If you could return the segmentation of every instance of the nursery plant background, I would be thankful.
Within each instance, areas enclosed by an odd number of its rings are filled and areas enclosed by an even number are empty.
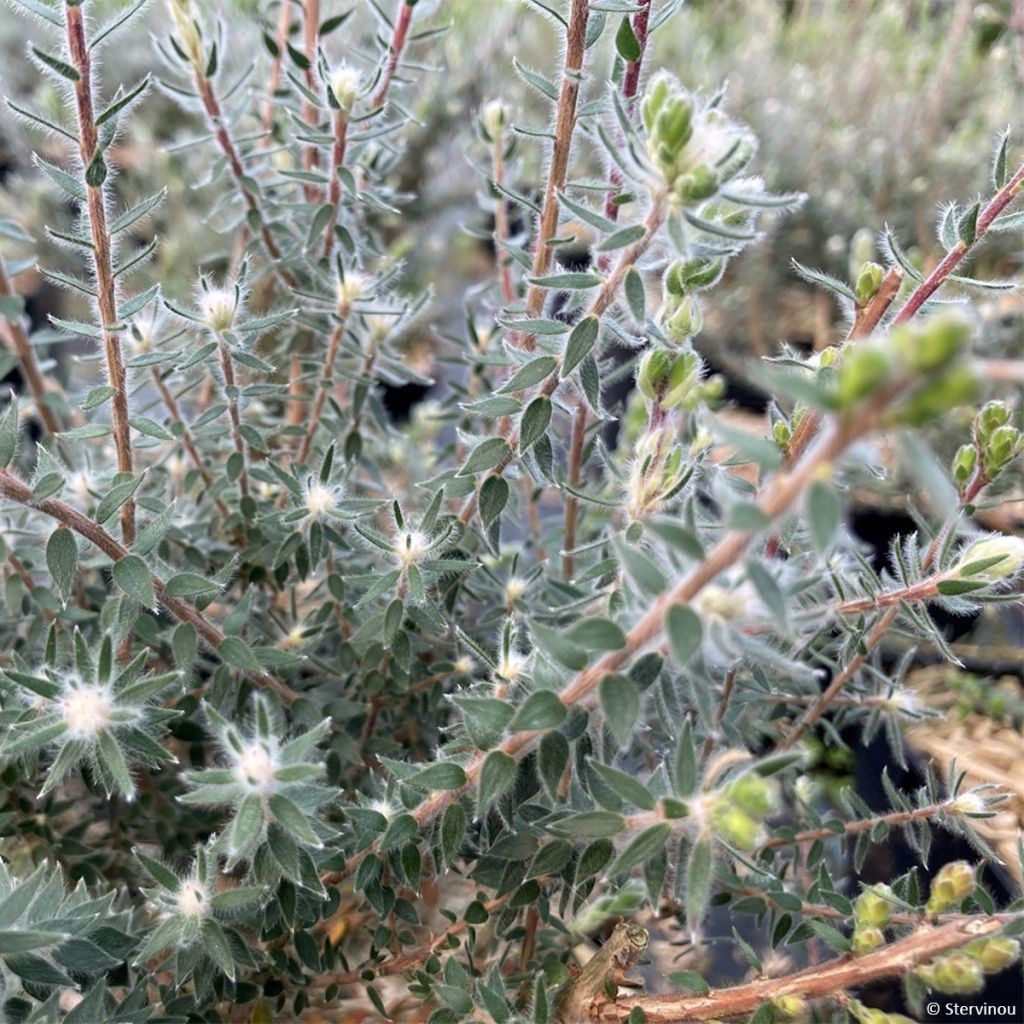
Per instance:
[[[9,1021],[674,1020],[899,1020],[954,1017],[953,1004],[1009,1006],[972,1019],[1020,1019],[1021,623],[1021,85],[1024,80],[1024,8],[1010,2],[511,0],[12,2],[0,9],[0,334],[5,393],[0,439],[4,591],[0,693],[0,1006]]]

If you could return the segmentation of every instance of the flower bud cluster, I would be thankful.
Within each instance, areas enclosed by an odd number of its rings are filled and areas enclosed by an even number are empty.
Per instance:
[[[653,79],[642,101],[641,114],[647,138],[649,156],[676,199],[687,206],[712,198],[723,184],[742,170],[754,153],[753,138],[747,130],[733,122],[717,108],[700,107],[696,99],[671,75],[663,73]]]
[[[858,306],[865,306],[877,293],[884,277],[884,268],[876,262],[868,261],[863,264],[858,273],[854,290],[855,298]]]
[[[634,447],[635,453],[626,482],[627,509],[631,522],[645,519],[663,503],[675,495],[685,482],[689,472],[683,447],[672,443],[672,431],[668,426],[650,427],[641,434]]]
[[[721,839],[741,850],[750,851],[755,850],[763,836],[762,821],[777,811],[779,800],[778,784],[774,781],[751,772],[742,775],[731,782],[716,794],[710,806],[709,817],[713,828]]]
[[[997,973],[1010,966],[1020,958],[1021,948],[1017,940],[1004,936],[976,939],[958,951],[919,968],[916,974],[931,990],[950,995],[966,995],[980,992],[984,987],[984,975]]]
[[[1012,412],[1005,402],[992,401],[985,404],[975,417],[973,427],[974,443],[962,445],[957,451],[952,462],[953,479],[962,492],[979,477],[982,484],[990,483],[1008,466],[1024,452],[1024,433],[1010,423]]]
[[[854,905],[854,930],[852,940],[852,947],[855,955],[863,955],[881,946],[885,940],[883,930],[891,923],[893,905],[886,897],[891,895],[891,888],[883,883],[861,892]]]
[[[976,392],[977,380],[961,357],[965,354],[971,335],[971,323],[956,313],[944,313],[919,323],[902,324],[895,328],[885,341],[853,343],[843,353],[842,363],[835,375],[835,398],[840,410],[848,414],[866,401],[883,393],[886,387],[912,382],[909,392],[893,411],[895,421],[914,426],[948,413],[950,409],[971,400]]]

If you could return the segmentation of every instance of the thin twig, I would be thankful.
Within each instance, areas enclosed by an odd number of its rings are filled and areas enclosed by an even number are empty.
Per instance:
[[[46,402],[46,395],[51,390],[47,385],[47,379],[40,369],[33,347],[19,319],[13,318],[7,321],[0,321],[0,328],[5,328],[1,333],[15,355],[19,358],[26,383],[35,401],[38,414],[47,432],[52,435],[58,434],[63,428],[56,413]],[[8,276],[4,262],[0,258],[0,298],[11,298],[17,295]]]
[[[116,283],[113,271],[112,242],[107,223],[106,199],[102,183],[90,186],[89,179],[95,176],[103,160],[93,106],[91,54],[87,44],[81,4],[69,4],[65,5],[65,22],[68,50],[78,75],[74,88],[79,134],[79,149],[86,180],[86,204],[91,234],[98,307],[103,335],[103,345],[109,383],[114,390],[111,400],[111,418],[119,472],[130,475],[134,472],[130,433],[126,374],[119,336]],[[122,534],[127,546],[135,542],[135,501],[130,499],[122,506],[120,514]]]
[[[402,5],[395,24],[391,41],[389,47],[389,55],[380,82],[378,89],[373,98],[373,107],[379,108],[384,105],[389,90],[407,41],[408,33],[416,0],[401,0]]]
[[[5,469],[0,469],[0,495],[31,509],[41,512],[64,525],[86,539],[115,562],[129,555],[128,549],[114,538],[99,524],[58,499],[51,498],[33,500],[32,488]],[[206,643],[216,651],[225,638],[223,631],[204,617],[199,611],[185,601],[165,594],[165,582],[151,572],[151,582],[159,601],[180,621],[191,624]],[[269,673],[243,670],[244,674],[258,685],[271,689],[278,694],[285,703],[291,704],[299,695],[285,683]]]

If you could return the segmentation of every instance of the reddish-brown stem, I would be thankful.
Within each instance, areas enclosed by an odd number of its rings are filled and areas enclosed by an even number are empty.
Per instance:
[[[320,8],[319,0],[303,0],[303,20],[305,57],[308,65],[305,70],[306,88],[315,96],[318,92],[316,68],[317,64],[317,43]],[[302,118],[310,129],[315,129],[318,122],[318,114],[316,105],[304,96],[302,107]],[[304,146],[303,163],[304,168],[308,173],[316,168],[318,161],[317,145],[309,143]],[[317,202],[321,194],[318,185],[312,182],[304,182],[303,189],[307,202]]]
[[[650,1024],[673,1024],[731,1018],[750,1014],[763,1004],[784,996],[798,996],[805,999],[836,998],[851,989],[860,988],[880,979],[906,977],[917,967],[978,938],[994,934],[1005,925],[1003,916],[972,915],[936,925],[925,923],[909,934],[859,958],[848,954],[780,978],[762,978],[743,985],[713,990],[702,995],[629,996],[611,1001],[602,1000],[590,1006],[587,1019],[597,1021],[623,1021],[638,1007]]]
[[[629,270],[646,252],[663,221],[665,213],[665,196],[654,196],[644,223],[645,233],[641,239],[624,249],[614,270],[604,281],[596,297],[585,315],[599,317],[611,306]],[[509,423],[501,430],[508,440],[509,447],[506,454],[493,469],[493,473],[502,473],[511,463],[518,445],[518,436]],[[477,508],[477,496],[475,492],[467,498],[460,512],[460,521],[468,523]],[[542,385],[539,394],[550,397],[561,383],[557,372],[553,372]],[[530,335],[526,339],[531,343],[523,347],[532,347],[534,336]]]
[[[232,437],[235,449],[241,460],[241,470],[238,478],[240,491],[243,497],[248,496],[249,492],[246,465],[245,443],[240,430],[241,424],[232,357],[229,346],[223,336],[218,333],[217,338],[222,371],[224,379],[229,413],[232,429]]]
[[[847,342],[868,337],[876,328],[897,295],[903,280],[903,270],[898,267],[892,267],[886,275],[875,296],[865,305],[856,310],[854,322],[846,338]],[[822,413],[813,409],[807,409],[800,421],[787,447],[786,454],[787,462],[798,460],[820,428],[822,421]]]
[[[400,0],[401,4],[389,48],[389,55],[377,91],[373,97],[372,104],[374,108],[381,107],[385,101],[407,41],[408,32],[410,27],[415,0]]]
[[[730,668],[727,672],[722,694],[715,716],[715,733],[719,733],[734,692],[735,683],[737,672],[736,668]],[[709,734],[705,740],[701,753],[701,763],[706,762],[713,750],[716,738],[715,734]]]
[[[34,399],[39,417],[49,434],[56,435],[63,429],[55,411],[46,403],[45,399],[48,391],[47,380],[40,368],[32,345],[20,321],[15,318],[5,322],[0,319],[0,326],[3,337],[19,360],[26,383]],[[11,298],[17,295],[8,276],[4,262],[0,258],[0,298]]]
[[[193,65],[195,84],[220,149],[227,160],[233,179],[249,211],[254,214],[259,224],[259,234],[264,249],[271,262],[272,271],[290,288],[297,288],[298,281],[288,270],[280,266],[281,251],[268,226],[260,201],[247,182],[243,164],[225,123],[220,105],[211,79],[207,77],[200,66]]]
[[[509,227],[507,206],[504,194],[496,190],[494,211],[496,250],[503,301],[507,304],[513,301],[515,293],[511,269],[507,255],[503,250],[503,243],[507,243],[509,236]],[[492,173],[496,186],[503,187],[505,183],[504,137],[500,128],[492,141]]]
[[[182,444],[192,461],[204,484],[208,487],[212,486],[213,478],[195,444],[194,439],[181,414],[177,401],[157,367],[151,367],[153,382],[159,393],[164,404],[174,421],[180,425]],[[230,515],[230,511],[220,498],[214,497],[214,501],[218,510],[225,519]]]
[[[65,4],[65,22],[68,50],[78,77],[74,84],[79,136],[80,157],[86,176],[86,203],[92,241],[97,304],[103,335],[103,345],[109,382],[114,391],[111,400],[111,419],[119,472],[131,475],[133,470],[126,375],[118,332],[117,295],[111,238],[108,228],[105,195],[102,184],[90,185],[88,180],[104,158],[98,147],[98,136],[93,105],[91,56],[86,41],[81,5]],[[120,520],[125,543],[130,546],[135,540],[135,502],[130,499],[121,507]]]
[[[346,152],[348,124],[349,124],[348,114],[342,110],[334,111],[333,123],[334,139],[331,157],[328,199],[331,209],[331,213],[324,234],[323,259],[329,260],[335,240],[335,228],[338,219],[341,196],[341,183],[339,172],[343,166]]]
[[[979,214],[973,239],[969,245],[960,240],[946,255],[922,283],[918,285],[893,320],[893,324],[899,324],[909,320],[945,281],[967,254],[982,239],[993,222],[1019,193],[1024,185],[1024,165],[1022,165],[1004,187],[1000,189]]]
[[[626,63],[622,84],[621,94],[625,102],[626,110],[631,112],[635,104],[635,99],[638,92],[643,60],[647,41],[650,10],[650,0],[637,0],[641,9],[635,12],[632,19],[632,30],[641,50],[637,59]],[[605,217],[616,222],[620,205],[615,201],[623,181],[622,175],[618,168],[612,165],[609,177],[611,183],[614,187],[606,194],[604,209]]]
[[[274,96],[280,85],[282,64],[286,49],[289,34],[291,15],[291,0],[281,0],[276,35],[277,56],[273,59],[267,85],[267,98],[264,103],[262,121],[264,130],[269,133],[273,125],[274,117]]]
[[[568,479],[570,485],[578,490],[582,477],[583,454],[587,424],[587,407],[585,399],[579,397],[572,423],[569,452]],[[564,513],[562,573],[565,580],[571,580],[574,574],[574,557],[572,553],[576,546],[576,532],[578,516],[578,500],[574,494],[567,493]]]
[[[43,513],[83,537],[115,562],[129,555],[128,549],[108,533],[102,526],[58,499],[50,498],[35,501],[32,496],[32,488],[5,469],[0,469],[0,495],[27,507]],[[216,650],[225,638],[225,634],[191,605],[181,599],[168,596],[165,592],[165,583],[158,577],[151,574],[154,591],[166,609],[180,621],[191,624],[203,640]],[[287,703],[294,701],[298,695],[280,679],[267,673],[245,671],[245,675],[261,686],[274,690]]]
[[[531,276],[540,277],[546,273],[550,264],[552,253],[551,241],[557,234],[560,204],[558,194],[565,185],[576,119],[577,102],[583,77],[586,34],[589,11],[587,0],[571,0],[561,86],[556,111],[550,163],[534,248]],[[542,310],[547,290],[540,286],[532,285],[527,295],[527,308],[529,316],[537,316]],[[512,342],[531,350],[535,344],[534,335],[526,335]]]
[[[338,319],[330,338],[323,371],[323,378],[314,398],[309,416],[308,425],[297,459],[300,464],[306,464],[312,448],[328,392],[333,385],[333,373],[344,332],[347,313],[339,310]]]
[[[872,830],[880,824],[897,827],[911,822],[934,818],[940,812],[955,811],[955,801],[950,801],[933,804],[910,811],[901,811],[846,823],[844,827],[844,835],[853,835]],[[836,838],[837,832],[827,828],[819,828],[798,833],[790,838],[773,838],[764,843],[762,848],[779,848],[794,845],[800,845],[819,840],[827,840]]]
[[[884,639],[899,613],[899,603],[887,609],[868,634],[861,642],[859,651],[835,677],[801,720],[779,744],[780,750],[790,749],[821,719],[846,684],[855,676],[877,645]],[[922,562],[922,571],[928,571],[937,556],[946,535],[944,528],[931,542]]]

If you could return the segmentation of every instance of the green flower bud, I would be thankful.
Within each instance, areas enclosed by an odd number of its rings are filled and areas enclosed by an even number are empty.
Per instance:
[[[793,1018],[802,1015],[806,1009],[806,1002],[803,997],[796,995],[785,995],[776,997],[771,1001],[774,1009],[783,1016]]]
[[[668,384],[674,363],[674,354],[666,349],[651,348],[641,361],[637,376],[637,386],[646,399],[657,400]]]
[[[876,262],[864,262],[858,274],[854,290],[857,304],[861,306],[866,305],[877,293],[881,285],[884,275],[884,268]]]
[[[839,405],[844,411],[849,410],[864,399],[876,393],[888,381],[891,369],[889,359],[885,351],[880,346],[860,344],[849,348],[845,354],[837,375],[836,388]]]
[[[973,371],[966,365],[954,365],[914,393],[897,413],[896,420],[914,427],[949,414],[950,410],[975,400],[979,389],[979,382]]]
[[[871,952],[885,943],[884,933],[877,927],[858,925],[854,932],[852,940],[852,951],[857,957]]]
[[[751,851],[756,848],[760,832],[758,822],[748,814],[732,804],[728,797],[719,797],[713,806],[711,816],[713,824],[720,838],[741,850]]]
[[[993,430],[985,443],[984,457],[986,468],[990,475],[995,475],[1017,456],[1021,450],[1021,432],[1009,425],[998,426]]]
[[[773,425],[773,435],[776,442],[780,448],[785,449],[788,447],[792,436],[792,432],[789,424],[785,421],[779,420]]]
[[[675,308],[662,324],[663,329],[667,338],[674,343],[681,344],[699,333],[703,326],[703,311],[699,300],[694,296],[687,296],[681,300]]]
[[[481,124],[488,140],[493,141],[499,138],[506,123],[507,118],[505,105],[500,100],[493,100],[485,105],[481,112]]]
[[[982,990],[984,986],[984,974],[979,963],[965,954],[957,953],[941,959],[934,964],[933,987],[941,993],[953,995],[973,994]]]
[[[668,75],[663,73],[652,78],[641,104],[641,114],[645,129],[649,135],[652,132],[655,119],[669,93],[672,78]]]
[[[1001,401],[990,401],[982,408],[975,419],[976,432],[980,441],[984,444],[996,429],[1009,423],[1011,415],[1009,407]]]
[[[685,204],[697,203],[713,196],[720,186],[720,178],[716,171],[706,165],[700,165],[688,173],[682,175],[676,179],[675,186],[676,195]]]
[[[959,905],[968,896],[974,892],[976,882],[974,870],[967,861],[956,861],[945,864],[932,881],[930,896],[925,909],[926,914],[934,915]],[[1019,542],[1024,548],[1024,541]]]
[[[1024,564],[1024,538],[998,535],[973,543],[961,554],[956,564],[950,572],[949,577],[959,579],[971,579],[987,582],[996,582],[1016,575]]]
[[[1015,962],[1020,956],[1021,948],[1018,940],[1005,936],[997,936],[992,938],[976,940],[964,948],[963,952],[979,963],[985,973],[991,974],[1000,972]]]
[[[725,267],[723,259],[698,258],[686,260],[678,260],[671,264],[664,276],[664,287],[667,293],[682,297],[694,291],[702,290],[712,286],[720,279]]]
[[[665,349],[651,349],[643,359],[638,374],[638,387],[645,396],[658,402],[663,409],[677,408],[690,396],[699,380],[700,361],[694,352],[686,352],[677,354]]]
[[[763,817],[776,811],[778,803],[778,787],[774,780],[763,777],[753,773],[748,773],[739,777],[726,788],[725,793],[728,799],[737,806],[750,814]]]
[[[936,315],[918,325],[903,324],[891,332],[891,344],[911,370],[923,373],[933,372],[947,365],[967,347],[971,334],[971,323],[959,313],[948,312]]]
[[[856,901],[854,912],[857,923],[880,928],[887,927],[891,921],[893,910],[893,904],[885,897],[892,894],[889,886],[880,884],[862,892]]]
[[[841,350],[840,346],[833,345],[825,348],[818,354],[817,366],[819,370],[831,368],[836,363],[840,356]]]
[[[952,472],[953,478],[957,485],[962,488],[970,481],[974,474],[977,462],[977,452],[974,446],[970,444],[963,444],[957,451],[952,462]]]

